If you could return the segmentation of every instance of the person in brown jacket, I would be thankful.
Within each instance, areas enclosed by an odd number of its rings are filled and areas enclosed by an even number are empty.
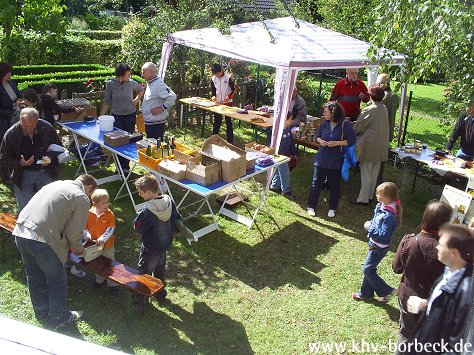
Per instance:
[[[381,101],[384,97],[384,92],[382,88],[378,86],[371,86],[369,90],[370,96],[372,101],[371,105],[363,109],[354,125],[354,129],[357,135],[356,149],[361,171],[361,188],[358,196],[350,201],[352,204],[367,206],[372,201],[377,183],[377,179],[381,163],[388,160],[389,134],[389,122],[387,109]]]
[[[444,266],[437,258],[438,253],[436,248],[438,244],[438,231],[441,226],[450,220],[452,213],[452,208],[444,202],[432,201],[426,207],[422,219],[421,226],[421,231],[417,234],[410,234],[403,236],[393,260],[392,265],[393,271],[398,274],[402,274],[402,278],[398,290],[398,295],[400,311],[400,329],[397,338],[397,345],[404,343],[413,336],[417,328],[421,315],[417,314],[408,313],[407,308],[407,301],[410,296],[418,296],[422,298],[428,298],[432,286],[436,280],[443,272]]]

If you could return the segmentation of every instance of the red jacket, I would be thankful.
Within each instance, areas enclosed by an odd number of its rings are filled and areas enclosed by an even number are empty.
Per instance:
[[[351,82],[346,78],[345,78],[338,81],[334,87],[331,96],[331,101],[336,101],[341,104],[345,112],[345,116],[357,116],[361,112],[360,105],[360,101],[359,94],[362,92],[366,96],[361,101],[368,102],[370,97],[366,86],[360,79],[355,82]]]

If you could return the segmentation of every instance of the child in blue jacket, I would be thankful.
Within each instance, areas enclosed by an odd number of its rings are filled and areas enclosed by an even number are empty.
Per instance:
[[[141,177],[136,180],[134,184],[140,196],[146,201],[145,207],[134,220],[134,229],[142,238],[141,248],[138,265],[138,269],[142,272],[153,276],[161,280],[165,286],[166,253],[173,241],[173,235],[176,228],[180,231],[189,239],[193,237],[191,231],[185,227],[181,216],[177,210],[174,202],[167,194],[160,194],[159,184],[155,177],[149,174]],[[154,296],[160,302],[164,301],[167,295],[167,290],[164,288]],[[144,301],[143,297],[135,297],[135,303],[140,303]]]
[[[364,227],[368,231],[369,244],[369,250],[362,270],[363,274],[363,279],[360,291],[352,294],[353,300],[369,300],[373,298],[375,293],[380,297],[383,303],[387,303],[395,293],[395,289],[388,285],[377,273],[377,266],[388,252],[392,237],[397,227],[401,224],[402,210],[399,198],[399,189],[393,182],[385,182],[378,186],[376,190],[376,196],[379,203],[376,205],[374,215],[371,221],[365,222]]]

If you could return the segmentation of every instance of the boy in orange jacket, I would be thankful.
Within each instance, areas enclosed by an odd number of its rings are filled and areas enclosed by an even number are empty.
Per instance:
[[[114,261],[114,242],[115,238],[114,234],[115,224],[115,218],[113,213],[109,208],[109,195],[105,189],[96,189],[90,197],[94,205],[90,208],[87,220],[86,229],[83,233],[86,238],[95,241],[96,244],[103,245],[102,255]],[[109,292],[113,295],[118,295],[119,288],[117,284],[107,279],[107,284],[109,288]],[[96,274],[96,280],[94,284],[95,289],[101,287],[105,282],[105,278]]]

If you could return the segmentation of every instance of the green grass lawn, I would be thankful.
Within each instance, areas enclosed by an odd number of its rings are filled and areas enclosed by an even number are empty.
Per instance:
[[[330,342],[352,345],[352,340],[359,344],[363,341],[386,347],[395,339],[398,328],[398,306],[395,298],[386,306],[377,301],[362,303],[351,300],[351,293],[359,289],[362,278],[360,270],[367,252],[367,239],[362,224],[372,216],[373,207],[353,206],[348,201],[358,193],[361,176],[352,174],[348,183],[342,183],[342,195],[336,218],[326,218],[328,193],[322,193],[315,218],[307,217],[306,204],[312,172],[313,152],[300,150],[297,167],[292,173],[292,187],[297,200],[291,202],[281,196],[271,192],[266,200],[272,217],[260,213],[252,230],[225,217],[217,217],[221,230],[205,236],[191,246],[178,234],[168,254],[167,275],[169,301],[162,306],[153,300],[142,317],[126,313],[126,292],[123,288],[117,297],[110,296],[105,289],[92,289],[94,276],[89,274],[84,280],[69,275],[69,301],[71,309],[84,309],[85,317],[75,326],[61,332],[94,343],[137,354],[253,354],[294,354],[309,353],[309,343]],[[416,232],[424,206],[430,199],[439,198],[443,186],[419,182],[414,194],[410,193],[412,175],[387,164],[384,178],[401,186],[401,198],[404,209],[404,224],[396,233],[389,253],[379,267],[380,274],[394,288],[400,280],[391,270],[391,259],[401,237],[408,232]],[[5,259],[0,261],[0,314],[36,325],[26,285],[21,259],[11,239],[6,236]],[[135,215],[130,200],[110,201],[117,220],[116,259],[136,268],[139,252],[139,244],[131,225]],[[14,210],[14,193],[4,185],[0,185],[0,201],[4,210]],[[236,145],[241,146],[252,139],[252,133],[248,126],[236,127]],[[199,127],[195,126],[187,136],[186,143],[199,148],[203,141],[199,136]],[[209,216],[199,216],[188,223],[193,230],[208,223]],[[72,162],[61,170],[61,178],[72,178],[77,164]],[[114,182],[105,186],[113,197],[121,184]],[[390,354],[386,348],[380,348],[376,354]],[[181,142],[184,132],[174,129]],[[184,192],[174,186],[175,197]],[[213,200],[213,210],[217,210],[217,205]],[[241,205],[237,210],[246,213]],[[210,134],[208,125],[205,135]]]

